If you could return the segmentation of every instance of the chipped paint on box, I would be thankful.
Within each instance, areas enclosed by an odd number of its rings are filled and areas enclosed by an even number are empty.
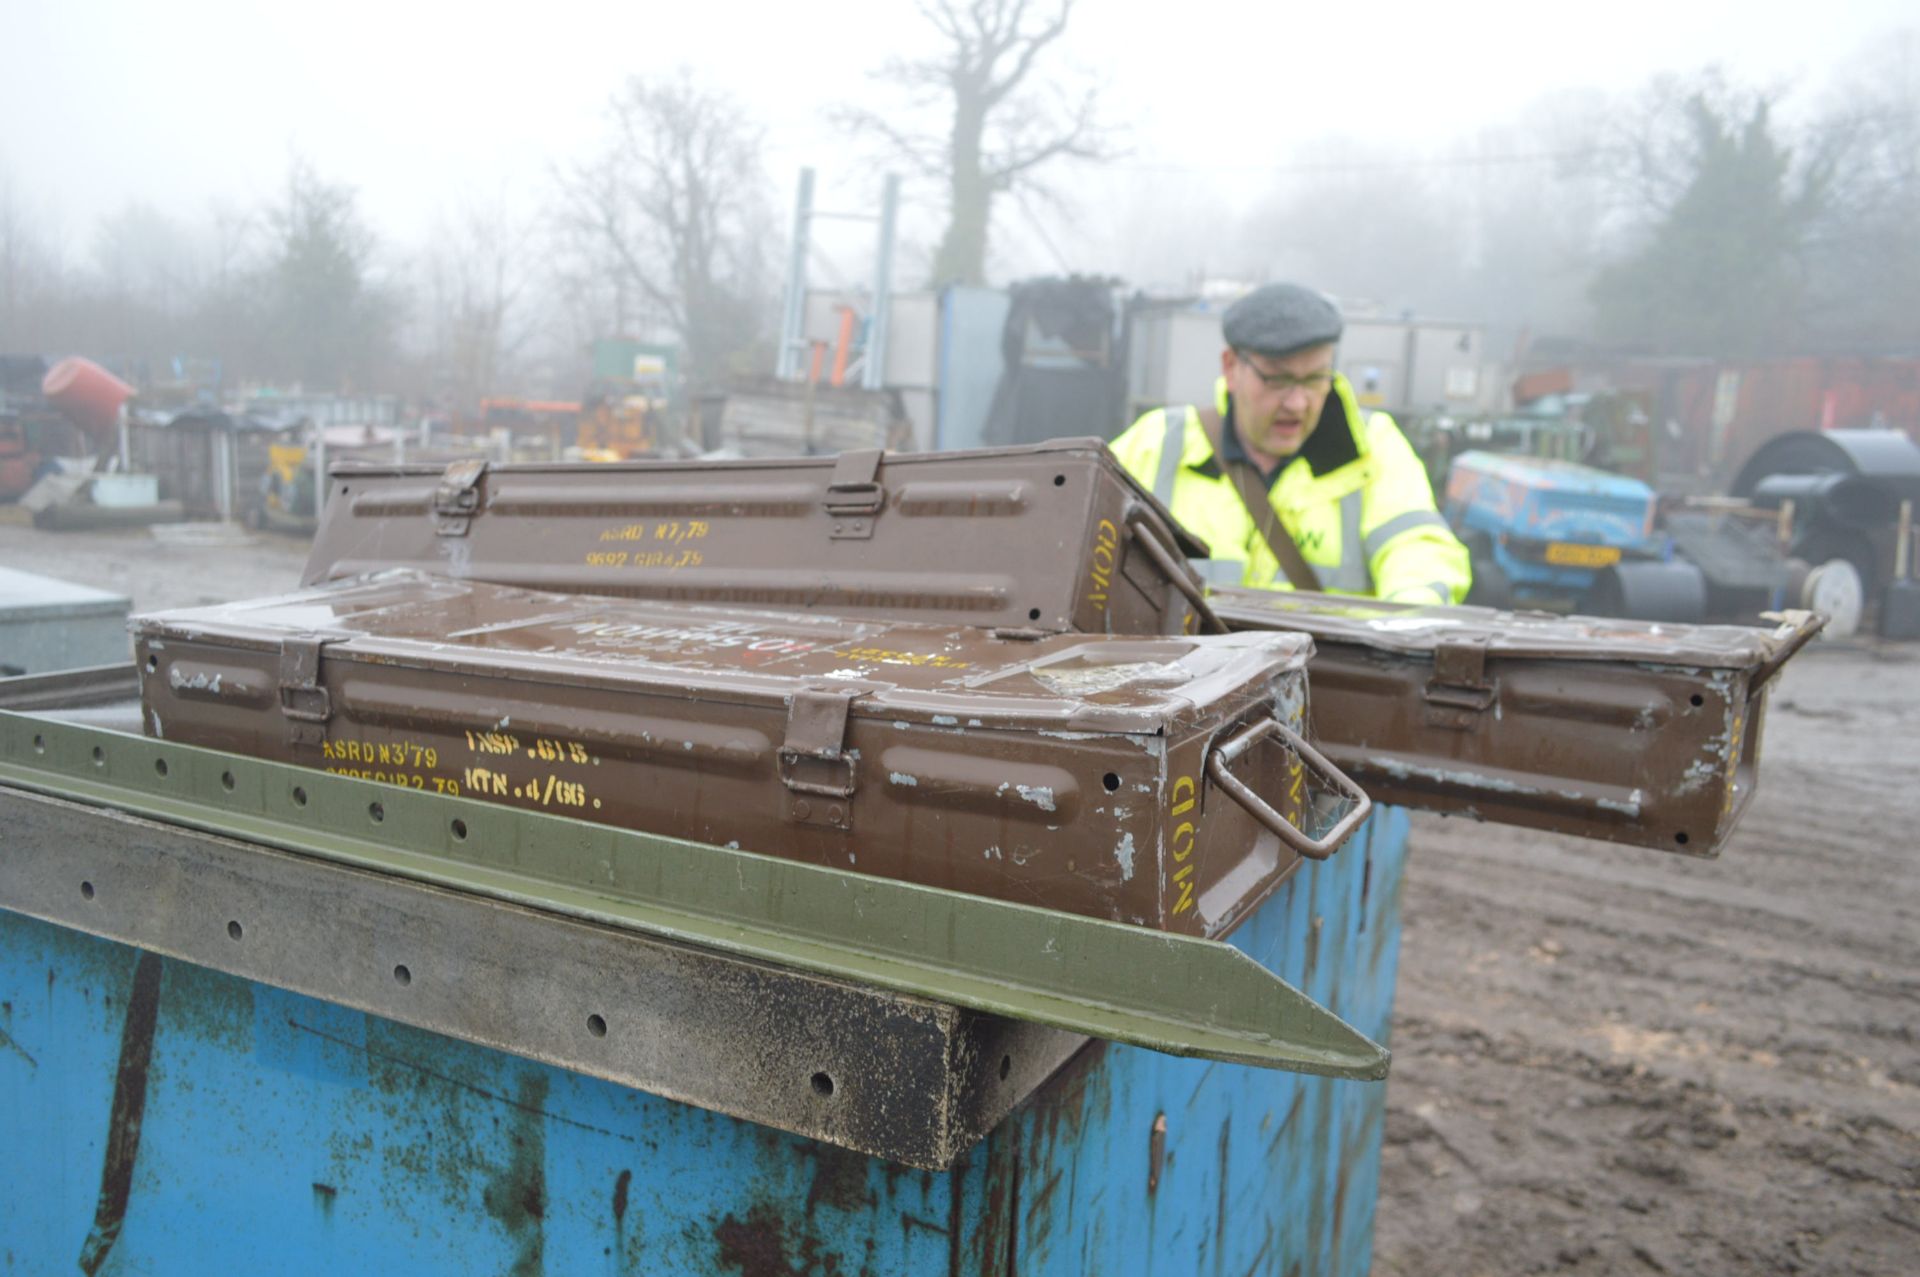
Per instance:
[[[1717,784],[1722,780],[1725,763],[1707,758],[1695,758],[1688,763],[1675,787],[1675,792],[1684,794],[1697,792],[1708,786]]]
[[[1016,785],[1015,788],[1020,798],[1045,811],[1051,812],[1056,811],[1055,794],[1051,787],[1039,786]]]
[[[1541,787],[1523,784],[1505,778],[1489,776],[1463,769],[1418,765],[1394,758],[1371,756],[1366,759],[1369,768],[1399,780],[1418,778],[1446,785],[1483,791],[1523,795],[1533,795],[1545,792]]]

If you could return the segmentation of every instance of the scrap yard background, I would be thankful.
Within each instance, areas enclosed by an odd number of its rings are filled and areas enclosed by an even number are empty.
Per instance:
[[[1195,0],[1171,14],[1096,0],[870,0],[820,7],[550,2],[504,21],[438,4],[382,6],[365,22],[229,0],[8,0],[0,64],[0,765],[0,1148],[0,1271],[737,1272],[743,1277],[1386,1277],[1920,1275],[1920,2],[1605,5],[1550,29],[1523,3],[1278,6]],[[1234,737],[1187,735],[1137,802],[1088,739],[1132,687],[1044,727],[1078,803],[1002,745],[1020,699],[977,669],[938,692],[993,708],[878,719],[849,667],[817,687],[756,639],[713,643],[713,677],[628,669],[633,714],[594,721],[602,665],[481,623],[458,659],[534,679],[498,696],[392,653],[456,654],[427,621],[403,649],[323,631],[130,647],[126,619],[294,591],[319,536],[316,577],[415,567],[555,591],[725,605],[947,621],[996,641],[1079,631],[1121,641],[1037,677],[1053,689],[1226,683],[1139,640],[1290,625],[1322,645],[1307,685],[1329,767],[1291,735],[1297,699],[1238,684]],[[1226,474],[1158,428],[1215,399],[1251,454],[1272,456],[1273,508],[1335,597],[1279,599]],[[1363,815],[1339,767],[1385,809],[1328,861],[1286,879],[1226,950],[1083,926],[1082,899],[1119,917],[1108,880],[1215,927]],[[812,858],[815,836],[847,858],[768,887],[742,845]],[[590,623],[596,659],[697,633]],[[864,881],[898,852],[972,899]],[[405,740],[414,770],[322,777],[303,762],[391,754]],[[707,709],[746,686],[768,730],[740,736]],[[556,826],[534,794],[640,827]],[[839,657],[928,666],[948,656],[878,644]],[[1310,1077],[1222,1063],[1288,1051]],[[502,770],[527,730],[538,783]],[[509,805],[394,792],[394,778]],[[159,740],[131,738],[137,683]]]
[[[1909,1273],[1920,1238],[1920,1051],[1912,1009],[1920,992],[1920,877],[1911,866],[1920,814],[1920,648],[1872,641],[1821,644],[1788,666],[1768,711],[1760,793],[1720,860],[1710,862],[1417,814],[1406,899],[1374,1270],[1378,1274],[1574,1273]],[[306,542],[264,534],[242,548],[166,545],[148,531],[56,533],[0,522],[0,561],[130,596],[136,611],[259,596],[295,586]]]

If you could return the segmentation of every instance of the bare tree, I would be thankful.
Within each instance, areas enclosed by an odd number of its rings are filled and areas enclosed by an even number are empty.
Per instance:
[[[1175,202],[1160,215],[1184,230],[1183,239],[1162,249],[1163,259],[1248,283],[1274,278],[1306,281],[1356,307],[1478,320],[1505,329],[1582,330],[1589,324],[1588,284],[1594,271],[1602,184],[1592,173],[1611,99],[1596,90],[1560,90],[1527,103],[1509,118],[1462,134],[1437,148],[1327,134],[1300,138],[1275,156],[1271,190],[1262,197]]]
[[[58,260],[40,234],[34,220],[8,174],[0,173],[0,350],[26,348],[41,335],[31,332],[34,304],[47,278],[54,273]]]
[[[470,204],[458,218],[443,216],[424,264],[430,351],[437,382],[463,411],[473,411],[480,399],[497,391],[532,332],[525,320],[530,230],[503,207]]]
[[[144,202],[130,201],[96,225],[93,248],[94,265],[109,293],[123,304],[140,304],[168,319],[182,312],[199,290],[197,254],[188,229]]]
[[[1097,88],[1089,85],[1076,91],[1057,84],[1041,87],[1030,79],[1037,61],[1065,32],[1076,0],[920,0],[919,10],[946,44],[941,54],[913,60],[892,59],[876,76],[904,90],[921,114],[941,106],[950,111],[950,125],[942,135],[916,132],[900,124],[898,115],[864,107],[840,108],[834,116],[842,126],[883,141],[918,171],[947,184],[950,198],[948,225],[934,259],[934,284],[983,282],[994,197],[1026,190],[1048,195],[1036,171],[1059,159],[1101,160],[1113,154],[1113,133],[1099,120]]]
[[[243,274],[259,227],[257,215],[216,200],[208,206],[206,249],[209,269],[208,288],[218,291],[231,287]]]
[[[268,242],[265,282],[271,306],[274,345],[267,352],[269,364],[279,375],[296,378],[310,389],[332,390],[377,384],[393,354],[393,332],[400,307],[397,295],[380,283],[375,274],[376,239],[361,217],[352,188],[323,180],[306,162],[296,159],[289,172],[284,201],[266,210]]]
[[[1622,250],[1600,269],[1591,286],[1598,331],[1613,341],[1659,352],[1751,357],[1793,348],[1807,338],[1810,234],[1826,213],[1838,154],[1818,138],[1800,139],[1779,124],[1775,109],[1783,91],[1742,88],[1711,70],[1694,78],[1656,80],[1623,136],[1623,204],[1641,209]]]
[[[672,79],[650,82],[635,76],[609,106],[611,136],[598,156],[559,174],[558,228],[566,260],[561,290],[595,311],[596,328],[626,331],[652,322],[677,334],[685,348],[688,376],[698,384],[724,375],[731,359],[754,344],[766,304],[766,250],[772,226],[761,154],[762,131],[729,94],[701,87],[685,69]]]
[[[1913,301],[1920,293],[1920,27],[1883,35],[1839,69],[1824,106],[1809,128],[1818,143],[1837,155],[1831,199],[1810,240],[1817,317],[1824,336],[1865,349],[1920,347],[1920,309]]]

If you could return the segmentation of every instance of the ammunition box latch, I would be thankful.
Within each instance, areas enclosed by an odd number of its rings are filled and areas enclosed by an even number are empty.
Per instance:
[[[1434,674],[1425,687],[1428,725],[1467,731],[1477,724],[1480,715],[1493,706],[1497,697],[1497,685],[1486,677],[1486,643],[1482,641],[1443,641],[1434,648]]]
[[[464,536],[479,505],[478,485],[488,465],[484,458],[453,462],[447,466],[435,491],[433,502],[436,535],[452,537]]]
[[[843,748],[851,702],[864,688],[806,688],[795,692],[790,703],[786,738],[778,753],[779,776],[787,790],[786,813],[790,820],[848,830],[853,822],[851,799],[855,791],[855,759]]]
[[[324,725],[331,716],[330,695],[319,679],[322,648],[330,638],[318,635],[299,635],[285,640],[282,644],[279,679],[279,700],[284,717],[289,720],[289,741],[294,744],[319,744],[325,737]]]
[[[874,517],[885,507],[886,493],[877,476],[883,453],[881,449],[862,449],[843,452],[839,455],[830,479],[824,507],[832,522],[830,536],[834,539],[872,539]]]

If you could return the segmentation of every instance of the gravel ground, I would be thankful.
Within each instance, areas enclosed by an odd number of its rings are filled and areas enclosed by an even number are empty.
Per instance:
[[[1772,699],[1760,793],[1720,860],[1705,861],[1433,817],[1417,816],[1405,918],[1376,1250],[1377,1274],[1920,1273],[1920,888],[1914,833],[1920,826],[1920,646],[1822,646],[1790,665]],[[234,549],[166,545],[145,532],[43,533],[0,511],[0,563],[127,594],[138,611],[278,593],[297,584],[305,542],[266,535]]]
[[[234,532],[242,544],[213,546],[167,543],[146,530],[48,532],[33,528],[19,506],[0,506],[0,564],[128,596],[135,612],[224,602],[296,589],[309,546],[306,538]]]

